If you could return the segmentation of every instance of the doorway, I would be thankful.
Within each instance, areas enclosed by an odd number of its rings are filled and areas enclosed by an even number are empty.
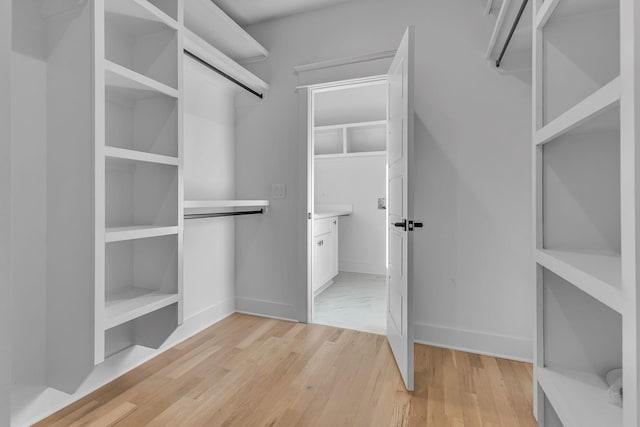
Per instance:
[[[384,335],[386,331],[387,285],[387,185],[388,89],[387,76],[339,82],[310,88],[310,102],[309,125],[311,137],[308,164],[310,169],[311,187],[309,193],[312,219],[311,236],[308,247],[312,271],[309,283],[310,322]]]

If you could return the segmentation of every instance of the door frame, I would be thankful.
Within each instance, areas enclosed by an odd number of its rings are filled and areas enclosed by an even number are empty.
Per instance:
[[[305,289],[307,306],[306,323],[313,323],[314,300],[313,289],[313,268],[314,250],[313,239],[314,231],[313,227],[315,191],[315,164],[314,160],[315,134],[315,125],[314,121],[315,113],[315,99],[317,94],[328,92],[388,83],[388,76],[384,74],[359,78],[314,84],[304,87],[307,91],[307,115],[306,119],[307,149],[306,167],[307,171],[307,214],[306,239],[307,281]],[[386,261],[385,265],[388,270],[388,245],[385,245]],[[388,198],[388,188],[385,192],[385,197]],[[388,242],[388,229],[385,236]],[[386,166],[385,173],[389,173]]]

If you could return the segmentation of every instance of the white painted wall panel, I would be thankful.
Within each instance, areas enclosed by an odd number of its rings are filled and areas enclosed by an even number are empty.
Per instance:
[[[46,216],[47,209],[46,196],[46,64],[39,59],[14,52],[12,60],[12,150],[11,154],[12,190],[11,207],[13,220],[11,230],[12,252],[12,305],[21,309],[13,311],[13,378],[16,383],[24,385],[43,384],[46,380]]]
[[[532,341],[532,291],[527,282],[532,257],[530,229],[530,113],[530,70],[516,75],[503,75],[488,66],[482,56],[493,25],[482,13],[481,6],[446,0],[393,2],[374,0],[350,2],[339,6],[248,27],[248,31],[270,50],[269,60],[250,65],[251,70],[271,83],[271,89],[265,101],[240,113],[237,124],[237,141],[236,192],[240,197],[267,191],[271,183],[287,183],[288,198],[275,202],[260,228],[238,231],[237,262],[242,268],[237,278],[237,294],[302,308],[305,282],[304,270],[293,264],[303,247],[304,228],[295,225],[306,213],[304,164],[299,157],[305,145],[298,132],[298,97],[294,89],[299,83],[292,67],[298,65],[395,49],[407,25],[416,25],[415,154],[415,216],[425,221],[425,228],[417,232],[415,245],[416,287],[414,297],[417,331],[448,330],[466,331],[446,345],[474,349],[474,342],[467,336],[494,336],[513,344],[511,356],[531,357],[530,350],[522,353],[522,342]],[[427,334],[417,339],[441,342],[438,336]],[[334,79],[354,77],[347,72],[342,75],[326,72]],[[509,344],[496,350],[509,356]]]
[[[0,342],[11,343],[12,338],[11,325],[11,313],[10,258],[10,231],[11,227],[10,204],[11,169],[11,121],[10,70],[12,46],[12,2],[4,1],[0,3],[0,296]],[[10,422],[10,387],[12,374],[11,367],[11,345],[1,345],[0,350],[0,426],[8,426]]]
[[[184,125],[185,131],[184,148],[185,200],[234,199],[235,125],[234,88],[218,75],[191,59],[185,61],[185,120]],[[185,221],[184,240],[184,299],[185,319],[219,304],[233,304],[235,275],[235,226],[233,218],[211,218]]]

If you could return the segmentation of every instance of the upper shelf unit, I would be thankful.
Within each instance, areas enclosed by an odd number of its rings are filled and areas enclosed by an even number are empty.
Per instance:
[[[268,58],[268,51],[217,6],[210,0],[186,0],[184,4],[184,15],[185,27],[234,60],[246,63],[262,60]]]
[[[224,53],[190,30],[185,29],[184,36],[184,49],[241,83],[253,90],[257,92],[263,92],[269,90],[269,85],[265,82],[243,67]]]
[[[357,157],[386,154],[387,130],[387,121],[385,120],[342,124],[336,125],[318,126],[314,127],[314,153],[316,158]]]

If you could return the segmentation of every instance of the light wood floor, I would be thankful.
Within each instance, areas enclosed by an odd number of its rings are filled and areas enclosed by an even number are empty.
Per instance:
[[[235,314],[123,376],[42,422],[38,426],[280,426],[470,426],[503,427],[536,426],[532,414],[532,368],[529,364],[420,345],[415,345],[416,389],[412,394],[405,391],[384,336],[317,325],[300,324]]]

